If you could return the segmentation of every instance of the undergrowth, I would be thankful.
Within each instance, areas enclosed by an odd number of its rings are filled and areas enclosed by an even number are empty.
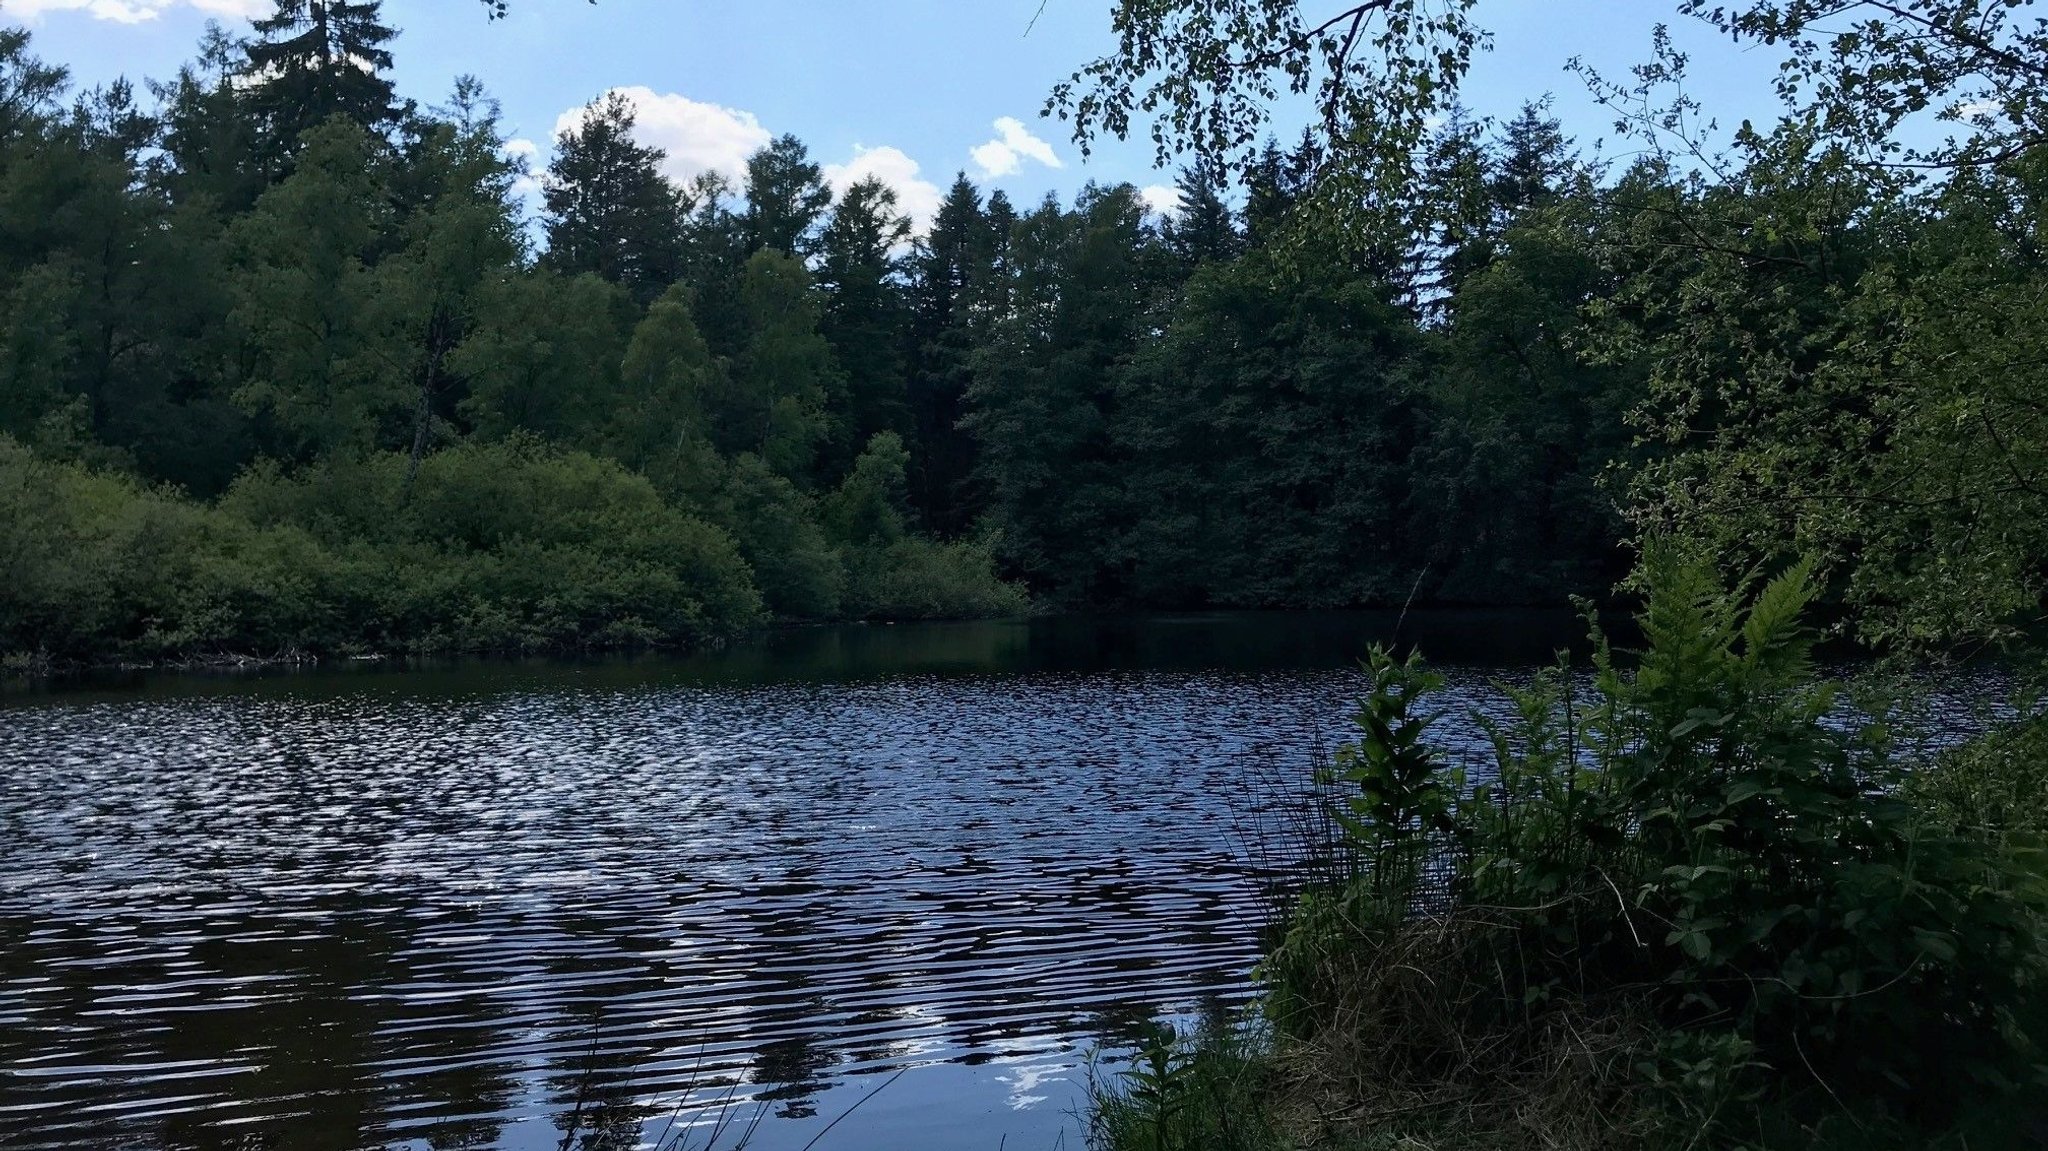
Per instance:
[[[1881,723],[1842,723],[1836,686],[1817,675],[1802,618],[1815,592],[1808,567],[1728,589],[1710,566],[1660,545],[1645,557],[1644,648],[1624,660],[1597,631],[1590,690],[1558,668],[1511,692],[1514,719],[1488,725],[1494,763],[1467,779],[1431,739],[1439,680],[1416,659],[1371,653],[1372,688],[1319,782],[1341,844],[1313,855],[1349,861],[1343,875],[1322,874],[1295,898],[1262,967],[1262,1026],[1230,1039],[1176,1040],[1097,1092],[1095,1143],[1112,1149],[1333,1147],[1551,1148],[2028,1147],[2048,1145],[2048,1023],[2040,1006],[2048,967],[2048,875],[2042,857],[2044,730],[2023,724],[1914,770],[1890,749]]]

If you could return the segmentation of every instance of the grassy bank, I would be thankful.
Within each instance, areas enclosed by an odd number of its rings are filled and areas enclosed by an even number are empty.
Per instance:
[[[1515,693],[1516,721],[1490,727],[1496,762],[1467,780],[1431,740],[1433,675],[1375,652],[1354,741],[1339,749],[1321,781],[1336,836],[1302,849],[1323,864],[1288,904],[1260,973],[1265,990],[1258,1018],[1241,1032],[1162,1038],[1127,1071],[1098,1082],[1094,1142],[1121,1151],[1209,1148],[2018,1148],[2048,1140],[2047,874],[2041,849],[2048,727],[2021,725],[1909,769],[1876,719],[1843,725],[1836,687],[1815,676],[1801,617],[1813,592],[1804,568],[1758,589],[1725,590],[1707,565],[1652,551],[1640,658],[1623,659],[1601,643],[1591,692],[1554,673]]]

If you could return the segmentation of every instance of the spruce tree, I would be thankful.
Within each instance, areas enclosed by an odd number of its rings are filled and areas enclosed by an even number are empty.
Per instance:
[[[682,265],[682,202],[677,190],[659,170],[666,153],[634,141],[635,112],[625,96],[614,92],[585,108],[580,124],[558,136],[556,155],[544,180],[546,265],[567,274],[589,272],[626,287],[638,304],[648,306],[679,278]]]
[[[387,46],[397,33],[382,21],[378,0],[278,0],[275,13],[253,23],[257,38],[245,46],[248,101],[264,130],[268,156],[273,162],[287,161],[298,152],[303,135],[338,115],[373,133],[395,120],[399,113],[392,82],[383,75],[394,64]]]
[[[1511,216],[1523,209],[1551,202],[1564,191],[1579,167],[1572,140],[1564,135],[1559,121],[1550,113],[1547,101],[1525,103],[1517,116],[1505,126],[1497,145],[1493,176],[1490,182],[1494,200],[1504,214]]]
[[[895,250],[908,239],[911,224],[899,211],[894,190],[871,178],[852,185],[841,198],[821,238],[819,281],[827,296],[821,327],[844,378],[845,396],[828,463],[832,471],[842,470],[874,435],[885,431],[906,432],[909,417],[901,333],[908,317]]]
[[[783,135],[749,159],[747,169],[745,231],[748,254],[768,248],[804,258],[814,255],[819,225],[831,203],[831,192],[823,181],[821,168],[810,160],[807,148],[793,135]]]
[[[682,192],[682,280],[693,288],[692,312],[700,331],[715,355],[729,357],[738,355],[746,342],[746,324],[739,291],[740,274],[748,258],[743,215],[734,209],[734,184],[722,173],[708,172],[698,175]]]
[[[1230,259],[1242,248],[1243,240],[1232,209],[1225,198],[1228,191],[1227,174],[1220,164],[1212,160],[1198,160],[1182,171],[1177,183],[1181,200],[1180,209],[1166,220],[1162,229],[1162,237],[1169,251],[1190,271],[1201,263]]]
[[[237,81],[246,57],[246,45],[211,25],[201,42],[197,59],[181,67],[174,80],[150,85],[159,105],[161,161],[152,167],[152,177],[171,201],[225,218],[248,210],[267,186],[262,149],[262,127],[254,118]]]
[[[926,526],[944,535],[963,529],[971,517],[965,491],[974,466],[973,438],[961,428],[974,339],[968,322],[971,292],[986,272],[991,235],[978,190],[964,173],[957,176],[929,229],[910,257],[910,302],[908,402],[914,436],[912,497]]]

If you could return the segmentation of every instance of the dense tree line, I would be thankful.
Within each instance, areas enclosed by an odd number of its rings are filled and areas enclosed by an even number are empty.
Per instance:
[[[2029,0],[1676,1],[1669,9],[1777,62],[1782,116],[1722,133],[1687,81],[1692,60],[1659,25],[1649,58],[1615,79],[1572,65],[1637,160],[1574,185],[1534,150],[1487,160],[1457,108],[1458,85],[1486,35],[1486,0],[1376,0],[1318,12],[1289,0],[1116,0],[1117,49],[1079,69],[1049,100],[1083,147],[1147,122],[1162,157],[1182,156],[1259,181],[1272,162],[1255,148],[1288,89],[1311,99],[1321,114],[1297,151],[1306,192],[1285,248],[1297,263],[1346,253],[1406,281],[1443,347],[1489,348],[1519,372],[1539,365],[1568,394],[1602,400],[1525,408],[1515,450],[1562,431],[1574,409],[1594,417],[1568,434],[1608,461],[1600,491],[1625,509],[1628,539],[1665,534],[1693,540],[1739,571],[1816,558],[1831,618],[1872,646],[1910,652],[2029,647],[2048,618],[2047,429],[2038,336],[2044,271],[2041,210],[2048,125],[2048,33]],[[1459,467],[1490,471],[1517,451],[1450,452],[1420,476],[1439,483]],[[1510,386],[1480,402],[1531,404],[1532,389]],[[1456,396],[1455,372],[1430,373],[1433,394]],[[1530,487],[1575,500],[1578,481]]]
[[[387,77],[393,36],[374,3],[287,0],[241,38],[215,30],[179,75],[141,91],[124,83],[73,96],[63,70],[36,59],[24,30],[0,33],[0,295],[0,650],[53,660],[235,651],[498,649],[713,640],[764,619],[1008,613],[1025,607],[1022,589],[998,579],[986,535],[921,531],[912,500],[904,353],[909,305],[901,254],[908,228],[889,190],[870,182],[833,197],[800,142],[783,138],[753,160],[744,189],[707,179],[681,189],[661,175],[662,155],[633,142],[631,109],[615,98],[592,105],[544,175],[543,237],[527,222],[492,100],[471,80],[433,109],[400,97]]]
[[[1678,0],[1671,8],[1778,59],[1782,116],[1718,134],[1667,28],[1656,29],[1651,57],[1618,82],[1577,68],[1639,159],[1582,176],[1560,165],[1539,112],[1490,148],[1454,105],[1487,0],[1114,0],[1118,46],[1053,93],[1083,142],[1149,124],[1159,149],[1260,178],[1272,163],[1252,150],[1282,89],[1313,97],[1324,116],[1298,154],[1308,199],[1275,254],[1293,316],[1319,297],[1305,272],[1341,259],[1379,269],[1387,303],[1417,316],[1414,390],[1380,389],[1352,441],[1371,468],[1400,443],[1437,454],[1409,468],[1405,494],[1467,559],[1509,530],[1506,571],[1574,553],[1567,514],[1588,490],[1623,507],[1639,642],[1624,651],[1594,628],[1592,675],[1539,672],[1501,724],[1481,720],[1494,755],[1482,766],[1426,738],[1442,678],[1376,649],[1353,740],[1317,760],[1307,803],[1268,830],[1304,861],[1274,899],[1257,1027],[1159,1033],[1120,1082],[1097,1085],[1089,1135],[1103,1147],[1271,1149],[1308,1146],[1900,1148],[2033,1146],[2048,1129],[2048,876],[2041,853],[2048,722],[2040,707],[2041,625],[2048,620],[2048,313],[2048,25],[2021,0]],[[1938,753],[1897,736],[1954,711],[1940,654],[2015,656],[2011,721]],[[1915,668],[1912,676],[1843,689],[1813,659],[1820,619]],[[1244,355],[1271,323],[1225,331],[1180,371]],[[1400,522],[1370,523],[1364,541],[1401,543]]]
[[[1162,218],[1127,184],[1021,208],[961,176],[921,236],[879,181],[833,190],[801,141],[783,136],[751,158],[739,183],[712,173],[678,186],[618,95],[596,100],[559,139],[529,226],[492,100],[470,79],[431,109],[401,97],[386,76],[394,34],[372,3],[286,0],[242,37],[215,30],[171,81],[73,94],[17,30],[0,43],[1,240],[0,434],[6,437],[4,648],[62,655],[237,649],[470,648],[709,638],[760,619],[1014,612],[1025,588],[1058,606],[1336,606],[1423,600],[1545,600],[1611,580],[1619,520],[1594,480],[1625,444],[1618,417],[1632,372],[1585,366],[1566,345],[1580,298],[1600,275],[1583,250],[1594,174],[1536,109],[1489,138],[1461,121],[1458,203],[1481,218],[1469,235],[1434,236],[1428,210],[1377,259],[1304,259],[1283,241],[1307,188],[1305,155],[1270,145],[1247,190],[1202,165],[1182,175],[1182,208]]]
[[[782,136],[749,160],[743,177],[671,181],[620,95],[597,99],[558,140],[530,223],[492,101],[474,80],[431,109],[401,97],[386,77],[394,35],[373,3],[285,0],[244,38],[216,31],[171,81],[74,94],[17,30],[0,42],[0,396],[3,649],[49,653],[531,647],[712,638],[758,621],[1015,612],[1026,591],[1052,607],[1315,607],[1418,603],[1546,603],[1607,589],[1627,571],[1628,518],[1739,540],[1760,560],[1817,547],[1853,561],[1824,568],[1876,638],[2005,634],[2039,597],[2028,357],[1972,333],[2027,331],[2038,163],[2023,151],[1929,184],[1821,148],[1794,125],[1744,136],[1724,171],[1650,155],[1622,169],[1588,162],[1539,103],[1501,124],[1450,111],[1411,150],[1412,178],[1386,188],[1332,163],[1324,136],[1191,162],[1165,215],[1127,184],[1021,206],[960,176],[920,234],[882,182],[832,189],[800,140]],[[1955,578],[1922,546],[1929,533],[1966,558]],[[1975,452],[1943,420],[1986,429]],[[1957,390],[1994,376],[2012,393]]]

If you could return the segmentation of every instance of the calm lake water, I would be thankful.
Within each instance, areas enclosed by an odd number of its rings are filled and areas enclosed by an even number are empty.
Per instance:
[[[1147,1019],[1225,1015],[1246,998],[1261,917],[1237,835],[1260,772],[1306,770],[1313,747],[1341,739],[1364,645],[1393,631],[1394,616],[1342,614],[901,626],[784,632],[729,652],[689,659],[337,669],[246,678],[164,676],[0,697],[0,1144],[12,1148],[542,1148],[737,1145],[769,1150],[1075,1149],[1090,1059],[1110,1075]],[[1451,672],[1453,706],[1499,707],[1491,680],[1522,675],[1582,629],[1562,615],[1411,615],[1403,631]],[[1469,723],[1445,729],[1464,756],[1482,755]]]

